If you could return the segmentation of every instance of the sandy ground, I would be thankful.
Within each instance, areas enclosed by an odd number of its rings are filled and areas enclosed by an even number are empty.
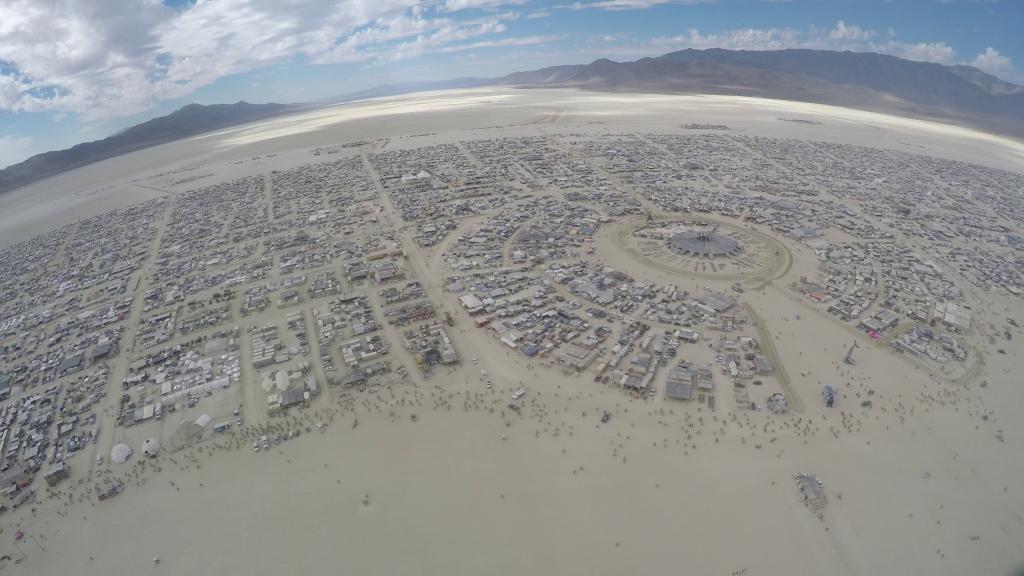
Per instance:
[[[32,510],[9,512],[2,520],[0,574],[264,574],[328,572],[347,574],[570,574],[677,573],[738,575],[811,574],[1005,574],[1024,560],[1024,460],[1018,456],[1024,432],[1011,409],[1023,400],[1013,372],[1021,366],[1020,344],[986,357],[982,373],[966,384],[936,383],[923,370],[879,347],[861,346],[856,371],[840,362],[853,336],[785,290],[780,280],[746,296],[761,317],[807,409],[784,417],[720,409],[715,413],[658,399],[636,400],[611,387],[527,363],[471,329],[469,318],[459,311],[453,337],[460,356],[480,361],[420,383],[406,382],[349,395],[330,389],[316,406],[274,425],[302,429],[323,421],[329,427],[256,454],[250,449],[254,432],[231,435],[144,463],[137,458],[116,471],[129,479],[125,493],[111,501],[44,499]],[[169,193],[309,159],[295,150],[358,140],[388,138],[387,146],[417,145],[505,134],[563,131],[678,131],[678,122],[726,123],[744,133],[834,141],[891,148],[1019,169],[1023,144],[958,128],[830,107],[729,97],[613,95],[560,91],[474,90],[392,98],[305,113],[147,150],[79,170],[0,197],[1,242],[9,244],[86,215],[156,195]],[[803,505],[791,477],[798,471],[818,474],[826,483],[831,501],[820,517]],[[419,249],[412,256],[419,279],[437,288],[440,275],[435,260]],[[841,411],[820,408],[819,382],[835,381],[843,398]],[[811,270],[814,255],[789,243],[794,259],[790,276]],[[506,409],[511,391],[522,383],[528,390],[521,416]],[[495,390],[487,390],[476,375],[484,367],[495,377]],[[820,126],[779,122],[778,116],[814,118]],[[628,270],[627,256],[608,251],[609,264]],[[194,184],[171,185],[182,174],[207,174]],[[1008,311],[1014,303],[995,298],[990,306]],[[15,526],[31,537],[11,545]],[[872,409],[858,407],[871,390]],[[613,414],[609,423],[598,421],[603,410]],[[169,169],[196,168],[168,177]]]
[[[906,398],[899,413],[855,412],[848,429],[836,412],[780,421],[759,413],[732,419],[656,401],[639,402],[587,381],[546,374],[532,385],[524,418],[501,412],[511,386],[488,393],[478,384],[460,385],[458,375],[438,382],[443,388],[403,388],[358,396],[353,413],[316,417],[331,422],[328,432],[290,441],[268,454],[212,446],[159,458],[160,474],[139,473],[145,481],[109,503],[72,505],[63,516],[20,524],[46,539],[19,545],[28,558],[14,573],[239,573],[311,572],[326,565],[345,566],[344,573],[403,574],[541,573],[602,574],[671,570],[682,561],[695,573],[724,574],[745,569],[751,574],[1005,573],[1019,552],[1021,495],[1013,480],[1024,473],[1019,459],[1000,458],[988,431],[977,430],[959,412],[967,403]],[[814,471],[827,481],[833,499],[821,520],[803,507],[789,477],[795,471]],[[868,351],[861,364],[874,367],[861,378],[882,381],[901,366],[881,351]],[[794,366],[826,370],[797,349],[786,355]],[[507,374],[509,361],[500,351],[481,361]],[[942,391],[919,378],[896,389]],[[615,413],[610,423],[597,424],[602,409]],[[819,341],[834,352],[844,339]],[[883,396],[904,394],[878,387]]]

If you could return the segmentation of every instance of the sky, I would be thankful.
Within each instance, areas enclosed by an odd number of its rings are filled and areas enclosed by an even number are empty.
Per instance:
[[[271,102],[307,102],[323,100],[383,84],[474,76],[489,77],[552,65],[586,63],[601,57],[626,61],[687,48],[722,48],[752,50],[808,48],[879,52],[919,61],[972,65],[1011,82],[1024,83],[1024,0],[805,1],[681,0],[169,0],[0,0],[0,168],[39,153],[105,137],[125,127],[168,113],[188,103]]]

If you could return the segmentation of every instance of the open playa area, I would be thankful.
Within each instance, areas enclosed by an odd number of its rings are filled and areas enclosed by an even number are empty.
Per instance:
[[[0,197],[0,574],[435,574],[1008,575],[1024,566],[1024,443],[1021,328],[1024,317],[1024,142],[963,127],[823,105],[734,96],[604,93],[565,89],[476,88],[395,96],[311,109],[132,152],[39,181]]]

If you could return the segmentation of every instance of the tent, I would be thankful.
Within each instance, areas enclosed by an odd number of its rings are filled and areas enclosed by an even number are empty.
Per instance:
[[[144,441],[142,449],[145,456],[152,457],[156,456],[160,449],[160,444],[158,440],[150,438]]]
[[[117,464],[122,464],[132,455],[133,451],[127,444],[121,443],[113,446],[111,453],[111,460]]]

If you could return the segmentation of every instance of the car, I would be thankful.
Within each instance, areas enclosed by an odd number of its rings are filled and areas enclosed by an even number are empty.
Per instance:
[[[97,466],[102,465],[104,460],[103,456],[98,456],[96,459],[96,464]]]
[[[478,359],[475,357],[472,358],[472,362],[475,366],[478,362]]]

